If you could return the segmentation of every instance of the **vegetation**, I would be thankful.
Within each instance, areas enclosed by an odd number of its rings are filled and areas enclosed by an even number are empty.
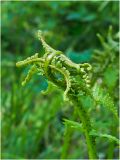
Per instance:
[[[118,146],[119,142],[118,137],[118,52],[118,2],[97,1],[85,2],[36,2],[33,1],[29,2],[2,2],[2,54],[2,82],[2,159],[8,158],[17,159],[23,158],[52,159],[95,159],[99,158],[106,159],[118,159]],[[38,29],[43,30],[38,32],[38,36],[42,43],[44,50],[38,40],[33,37]],[[26,66],[26,69],[16,69],[15,63],[18,59],[17,67]],[[21,86],[21,82],[27,71],[28,73],[25,79],[22,83],[23,87]],[[28,55],[37,51],[32,57]],[[29,57],[22,61],[23,57]],[[47,38],[45,42],[43,35]],[[52,49],[48,44],[54,46]],[[31,69],[29,66],[32,64]]]

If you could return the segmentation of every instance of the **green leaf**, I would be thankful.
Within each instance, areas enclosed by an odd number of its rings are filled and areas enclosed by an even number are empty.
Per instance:
[[[64,124],[68,125],[73,128],[75,129],[79,129],[77,130],[83,131],[82,124],[77,122],[66,119],[62,119],[64,120]]]
[[[110,94],[105,92],[107,91],[105,91],[101,88],[100,87],[97,83],[96,83],[93,88],[92,91],[92,95],[94,99],[96,102],[101,104],[109,109],[114,115],[118,120],[118,117],[117,110],[112,99],[109,95]]]
[[[113,136],[108,134],[97,133],[95,130],[91,130],[93,131],[90,131],[90,135],[100,137],[109,139],[111,141],[115,141],[118,145],[120,142],[120,140]]]

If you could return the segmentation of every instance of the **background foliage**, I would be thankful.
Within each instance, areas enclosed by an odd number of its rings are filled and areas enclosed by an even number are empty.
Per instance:
[[[92,85],[96,82],[100,83],[105,90],[110,94],[113,99],[116,106],[118,106],[118,53],[113,47],[111,50],[111,44],[106,39],[109,26],[112,25],[113,29],[113,38],[117,38],[118,26],[118,1],[70,1],[61,2],[55,1],[44,2],[36,1],[23,2],[21,1],[8,1],[4,2],[1,2],[1,9],[2,13],[1,18],[1,27],[2,31],[1,35],[2,41],[2,89],[2,158],[6,159],[7,158],[35,158],[42,159],[46,158],[50,159],[59,158],[64,155],[65,150],[67,147],[67,153],[66,158],[88,158],[85,141],[82,133],[74,128],[69,127],[70,121],[64,121],[64,119],[68,119],[77,121],[72,105],[67,103],[63,102],[62,92],[54,87],[51,87],[50,93],[46,95],[40,93],[47,88],[47,82],[44,77],[36,76],[34,78],[26,87],[21,87],[21,82],[25,75],[28,69],[17,69],[15,65],[16,61],[20,60],[32,55],[37,51],[41,56],[44,54],[42,46],[35,36],[37,30],[41,29],[44,33],[46,37],[46,41],[54,48],[62,51],[72,60],[77,63],[90,62],[94,67],[94,75],[92,78]],[[117,131],[118,131],[117,123],[103,106],[105,104],[95,106],[90,97],[82,97],[84,106],[87,108],[91,115],[92,120],[99,131],[118,137]],[[118,158],[118,149],[114,143],[115,142],[109,142],[107,139],[101,138],[97,140],[97,148],[100,158]],[[103,47],[95,34],[99,33],[105,38],[108,48]],[[66,138],[69,143],[66,145]],[[95,49],[99,50],[96,54]],[[98,56],[98,52],[100,52],[100,56]]]

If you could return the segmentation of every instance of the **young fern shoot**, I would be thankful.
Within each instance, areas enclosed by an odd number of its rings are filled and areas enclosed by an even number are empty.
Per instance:
[[[81,120],[82,125],[85,136],[88,149],[89,158],[92,159],[97,159],[97,156],[95,142],[95,136],[89,134],[92,129],[92,126],[90,121],[90,117],[85,109],[82,105],[78,97],[80,96],[81,92],[83,93],[81,94],[87,94],[89,90],[90,86],[90,80],[89,75],[92,69],[91,65],[87,63],[80,64],[76,64],[74,63],[69,59],[60,51],[54,49],[47,44],[44,39],[42,35],[41,31],[38,31],[38,37],[39,39],[42,43],[44,50],[45,48],[45,53],[43,57],[39,58],[37,54],[17,63],[16,64],[17,67],[20,67],[28,65],[32,65],[32,66],[29,71],[27,76],[23,82],[22,81],[22,85],[25,85],[31,79],[33,74],[38,73],[40,73],[45,76],[48,81],[51,82],[63,90],[64,90],[64,99],[67,100],[69,99],[74,105],[78,107],[79,111],[79,116]]]

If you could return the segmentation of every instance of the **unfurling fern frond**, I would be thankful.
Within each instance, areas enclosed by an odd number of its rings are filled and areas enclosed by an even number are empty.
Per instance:
[[[17,67],[26,66],[24,65],[34,64],[34,65],[29,72],[25,80],[22,84],[23,85],[24,85],[29,81],[33,74],[33,73],[37,73],[42,68],[43,71],[48,80],[52,82],[56,85],[64,89],[65,90],[64,94],[64,98],[65,100],[68,99],[68,93],[70,94],[74,94],[73,90],[75,90],[74,87],[79,87],[77,83],[77,86],[75,86],[76,83],[73,84],[73,77],[79,76],[85,85],[85,87],[90,87],[90,81],[89,74],[92,68],[92,66],[91,65],[87,63],[81,64],[76,64],[74,63],[69,59],[65,56],[63,55],[61,51],[58,51],[49,46],[45,41],[42,35],[41,31],[38,31],[38,38],[40,39],[45,50],[45,53],[43,57],[42,58],[38,58],[38,54],[36,54],[33,56],[29,57],[26,59],[17,63],[16,64]],[[63,78],[56,77],[56,75],[61,75],[59,76]],[[35,68],[36,66],[36,70]]]
[[[94,86],[93,90],[91,89],[90,84],[90,75],[92,68],[91,64],[86,63],[80,64],[76,64],[74,63],[69,59],[60,51],[54,49],[47,44],[42,36],[41,31],[38,31],[38,36],[42,43],[44,50],[45,48],[45,53],[43,57],[39,58],[38,54],[23,61],[16,63],[17,67],[19,67],[31,64],[33,65],[26,78],[24,82],[23,81],[23,85],[27,83],[31,78],[34,72],[35,73],[39,73],[42,69],[42,72],[50,83],[52,83],[64,91],[64,100],[69,99],[79,110],[79,115],[81,122],[83,131],[85,135],[88,148],[89,158],[92,159],[97,159],[96,149],[95,144],[95,136],[93,136],[89,134],[92,129],[92,126],[89,115],[85,108],[83,107],[81,102],[80,99],[80,94],[87,94],[91,96],[95,101],[100,103],[109,108],[117,118],[117,112],[114,105],[112,100],[109,96],[108,94],[104,94],[104,91]],[[66,121],[66,123],[72,124],[75,128],[76,125],[79,128],[81,126],[74,122]],[[106,44],[104,44],[104,47],[107,48]],[[111,40],[109,40],[110,42],[111,44]]]

